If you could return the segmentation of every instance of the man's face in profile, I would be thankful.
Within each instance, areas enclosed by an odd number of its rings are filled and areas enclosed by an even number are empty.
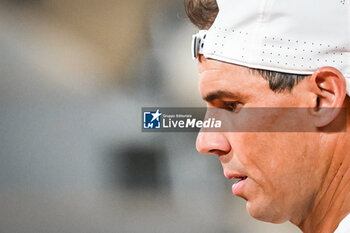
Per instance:
[[[320,145],[324,141],[321,133],[294,132],[200,132],[197,139],[197,150],[203,153],[210,153],[218,155],[222,165],[224,174],[228,179],[239,178],[243,179],[233,186],[233,193],[247,200],[247,209],[250,215],[260,220],[277,223],[284,222],[297,212],[306,212],[313,201],[330,164],[329,152],[332,148],[328,148],[329,151],[319,151]],[[247,68],[240,66],[204,58],[200,55],[199,62],[199,82],[200,92],[208,107],[221,108],[227,110],[228,114],[240,115],[240,109],[247,108],[258,108],[269,107],[273,108],[296,107],[307,107],[312,108],[315,102],[306,102],[313,98],[304,98],[310,94],[307,78],[294,87],[291,92],[287,91],[279,93],[273,92],[269,87],[268,82]],[[272,127],[280,116],[268,114],[254,119],[259,119],[258,125],[265,128]],[[248,120],[242,124],[249,124]]]

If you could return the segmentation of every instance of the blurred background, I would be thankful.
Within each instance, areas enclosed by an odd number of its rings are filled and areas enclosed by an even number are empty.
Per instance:
[[[196,62],[191,59],[190,49],[191,35],[197,31],[186,18],[183,7],[183,0],[7,0],[0,0],[0,219],[0,233],[139,233],[187,233],[260,233],[300,232],[289,223],[278,225],[259,222],[248,216],[244,201],[233,196],[231,192],[232,183],[223,176],[219,160],[214,156],[201,155],[195,151],[195,133],[141,133],[141,107],[159,106],[164,107],[204,106],[198,93]]]

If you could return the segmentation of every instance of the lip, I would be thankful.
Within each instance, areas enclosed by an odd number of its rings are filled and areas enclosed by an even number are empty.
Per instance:
[[[239,179],[243,177],[248,177],[247,175],[236,173],[232,173],[224,172],[225,177],[228,179]]]
[[[235,182],[232,186],[232,193],[237,196],[242,196],[243,189],[247,181],[248,178],[249,177],[243,174],[237,173],[233,173],[225,172],[225,177],[229,179],[239,179],[239,180]],[[240,179],[243,178],[245,179]]]
[[[232,193],[237,196],[242,196],[244,187],[245,186],[247,182],[247,178],[243,180],[240,180],[236,182],[232,185]]]

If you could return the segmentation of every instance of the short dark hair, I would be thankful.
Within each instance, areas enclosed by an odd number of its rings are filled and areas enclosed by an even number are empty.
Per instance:
[[[187,15],[193,24],[197,26],[201,30],[205,29],[209,29],[213,23],[217,15],[219,10],[217,5],[216,0],[185,0],[185,10]],[[255,69],[251,68],[252,72],[255,72],[261,75],[264,79],[268,81],[270,89],[276,92],[281,92],[285,90],[292,91],[293,87],[306,77],[308,75],[302,75],[286,73],[260,69]]]

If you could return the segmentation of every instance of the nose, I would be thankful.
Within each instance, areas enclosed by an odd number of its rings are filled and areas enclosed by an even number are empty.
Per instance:
[[[201,153],[208,154],[212,154],[223,155],[229,153],[231,150],[231,146],[224,134],[217,132],[204,132],[200,131],[197,137],[196,144],[197,151]]]

